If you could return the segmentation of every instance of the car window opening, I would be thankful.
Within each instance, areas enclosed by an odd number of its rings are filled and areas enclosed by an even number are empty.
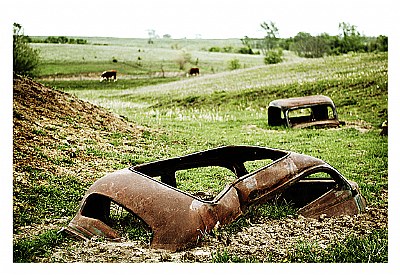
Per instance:
[[[298,180],[293,183],[280,194],[276,197],[278,201],[292,204],[294,207],[299,208],[303,207],[315,200],[319,198],[327,193],[332,190],[336,190],[339,188],[339,184],[328,174],[323,172],[318,172],[306,176]]]
[[[252,173],[260,169],[265,167],[266,166],[271,164],[274,160],[270,159],[262,159],[260,160],[248,161],[244,163],[246,170],[250,173]]]
[[[288,118],[290,125],[294,125],[302,123],[307,123],[315,121],[318,121],[331,120],[335,119],[334,112],[331,106],[327,105],[318,105],[316,106],[307,107],[303,108],[289,109],[288,112]]]
[[[116,203],[106,196],[94,193],[87,198],[86,203],[82,211],[82,215],[90,218],[97,219],[101,221],[118,233],[119,236],[130,241],[139,241],[146,245],[150,244],[153,234],[151,228],[139,217],[124,207]]]
[[[177,188],[190,194],[197,197],[202,200],[211,201],[228,185],[237,180],[236,175],[230,170],[224,167],[216,166],[208,166],[206,167],[200,167],[176,171],[176,176]]]

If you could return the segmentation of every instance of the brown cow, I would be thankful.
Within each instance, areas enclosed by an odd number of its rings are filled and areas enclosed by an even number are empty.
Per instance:
[[[188,76],[198,76],[200,73],[199,68],[191,68],[189,71]]]
[[[115,83],[115,81],[117,81],[116,75],[117,77],[117,71],[115,70],[107,70],[109,71],[104,71],[101,75],[100,82],[102,82],[104,80],[110,81],[113,77]]]

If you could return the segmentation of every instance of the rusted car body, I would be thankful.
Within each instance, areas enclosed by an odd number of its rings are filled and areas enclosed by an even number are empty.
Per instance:
[[[292,203],[299,208],[298,213],[306,217],[318,217],[322,214],[329,216],[347,214],[352,216],[365,210],[365,203],[356,184],[347,180],[335,169],[320,159],[288,151],[254,146],[226,146],[179,157],[138,165],[111,173],[96,181],[87,191],[80,205],[79,210],[65,230],[85,239],[96,235],[117,241],[121,239],[119,233],[108,225],[111,201],[142,219],[151,228],[153,235],[150,247],[177,251],[197,242],[206,232],[210,232],[215,226],[229,224],[240,216],[253,204],[260,204],[279,199]],[[209,166],[219,166],[230,170],[235,176],[236,180],[226,184],[225,188],[213,199],[205,200],[177,188],[175,173],[180,170]],[[269,164],[252,172],[247,172],[246,162],[264,159],[272,160]],[[324,178],[316,177],[322,173]],[[153,177],[160,177],[159,181]]]
[[[294,98],[280,99],[270,102],[268,109],[268,124],[271,126],[279,126],[283,125],[294,128],[319,127],[337,127],[341,124],[339,120],[335,105],[329,97],[320,95],[312,95],[314,96],[296,97]]]

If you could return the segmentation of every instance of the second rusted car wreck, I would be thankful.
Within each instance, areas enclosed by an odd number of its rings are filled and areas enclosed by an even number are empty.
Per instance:
[[[318,217],[322,214],[329,216],[346,214],[353,215],[362,212],[365,208],[365,203],[356,184],[345,179],[338,171],[322,160],[309,156],[288,151],[255,146],[226,146],[179,157],[138,165],[111,173],[96,181],[87,191],[75,216],[65,230],[85,239],[97,236],[116,241],[120,240],[120,234],[109,225],[110,206],[112,202],[119,205],[145,222],[153,233],[150,247],[177,251],[195,243],[207,232],[213,230],[216,226],[229,224],[243,214],[251,205],[267,203],[278,198],[292,203],[299,209],[298,213],[306,217]],[[205,200],[176,188],[176,171],[207,166],[218,166],[228,169],[236,178],[233,182],[227,183],[224,189],[213,199]],[[270,163],[252,172],[247,171],[246,162],[268,159]]]
[[[288,127],[297,128],[320,127],[338,127],[341,123],[338,118],[336,108],[333,102],[329,97],[321,95],[315,95],[311,96],[297,97],[293,98],[279,99],[270,102],[268,109],[268,124],[271,126],[279,126],[283,125]]]

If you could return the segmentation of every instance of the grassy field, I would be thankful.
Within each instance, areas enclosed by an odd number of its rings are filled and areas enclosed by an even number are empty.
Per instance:
[[[135,147],[134,152],[121,154],[108,154],[94,144],[90,154],[113,161],[112,169],[117,169],[144,162],[182,155],[223,145],[256,145],[289,150],[321,158],[336,168],[348,179],[359,183],[362,193],[366,198],[369,206],[386,207],[388,183],[388,148],[387,137],[379,135],[381,123],[387,119],[388,95],[387,54],[354,54],[316,59],[302,59],[294,57],[291,53],[286,53],[286,62],[274,65],[263,65],[262,56],[256,56],[222,53],[210,53],[204,50],[216,43],[223,44],[229,41],[172,41],[162,44],[147,45],[145,40],[119,40],[96,38],[88,45],[63,45],[33,44],[35,48],[40,48],[43,60],[41,67],[42,75],[37,80],[44,84],[67,92],[125,117],[131,122],[155,130],[146,132]],[[313,94],[322,94],[331,97],[336,104],[340,120],[347,124],[338,129],[291,129],[279,127],[270,127],[267,122],[267,106],[272,99]],[[193,192],[200,191],[216,193],[224,186],[211,180],[207,173],[200,171],[199,175],[184,174],[179,176],[178,188]],[[150,73],[159,72],[161,67],[170,72],[180,72],[176,60],[184,51],[190,53],[192,60],[200,59],[198,65],[205,73],[198,77],[154,77]],[[98,79],[77,79],[72,76],[93,74],[112,67],[120,71],[122,75],[132,77],[120,78],[117,82],[99,83]],[[312,262],[311,254],[307,252],[312,244],[305,242],[293,256],[292,261]],[[110,141],[116,151],[129,141],[130,135],[110,132]],[[214,262],[231,261],[236,257],[223,252],[216,252]],[[230,72],[227,64],[232,58],[238,58],[244,68]],[[72,216],[76,208],[69,204],[67,213],[56,213],[56,217]],[[387,232],[379,232],[371,237],[378,239],[387,238]],[[59,239],[49,232],[43,238],[48,237],[58,245]],[[46,207],[36,210],[39,218],[45,215]],[[335,261],[330,258],[314,258],[314,261]],[[137,64],[138,55],[142,56],[142,66]],[[331,250],[340,255],[333,244]],[[387,256],[375,261],[387,261]],[[57,79],[61,73],[66,79]],[[75,194],[76,190],[63,190]],[[346,261],[356,261],[348,257]],[[349,242],[358,243],[350,238]],[[373,243],[369,238],[366,242]]]
[[[355,55],[287,63],[246,69],[155,85],[141,87],[134,89],[114,89],[94,90],[89,88],[69,91],[79,97],[109,109],[128,118],[132,122],[152,128],[162,129],[166,133],[162,139],[156,139],[147,153],[147,160],[164,158],[222,145],[237,144],[258,145],[296,151],[323,159],[341,171],[351,180],[362,183],[362,188],[376,190],[383,186],[387,187],[387,139],[379,137],[380,125],[387,117],[387,60],[385,55]],[[331,97],[337,105],[339,116],[348,125],[338,130],[298,130],[269,127],[267,123],[267,106],[272,99],[312,94],[323,94]],[[372,197],[368,199],[373,203],[378,202]],[[155,148],[165,148],[165,150],[155,150]]]
[[[88,40],[88,44],[83,45],[69,44],[47,44],[41,43],[31,44],[32,47],[40,50],[42,61],[40,76],[53,76],[57,75],[86,74],[93,73],[98,74],[107,69],[117,69],[121,75],[146,75],[163,71],[170,72],[180,72],[184,74],[193,66],[201,67],[201,73],[214,73],[224,71],[228,69],[230,60],[234,59],[238,59],[242,67],[251,67],[264,64],[262,55],[249,55],[230,53],[208,52],[209,48],[214,47],[231,47],[238,50],[242,45],[239,39],[225,40],[189,40],[161,39],[155,40],[153,44],[148,44],[146,39],[84,38]],[[179,65],[184,61],[183,66]]]

